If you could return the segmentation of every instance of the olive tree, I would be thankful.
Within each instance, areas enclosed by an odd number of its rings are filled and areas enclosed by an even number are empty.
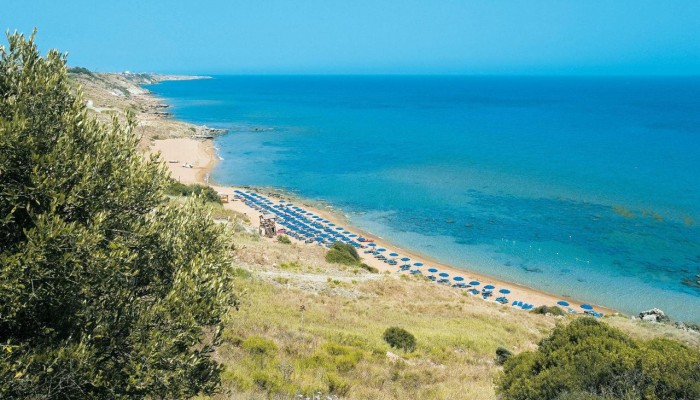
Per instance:
[[[66,71],[66,56],[52,49],[42,58],[31,35],[8,34],[8,48],[0,47],[0,398],[183,398],[216,391],[221,367],[210,357],[229,309],[238,303],[230,281],[230,245],[222,231],[202,210],[196,198],[184,205],[170,203],[164,193],[169,181],[164,166],[154,157],[146,159],[136,150],[139,139],[133,132],[134,122],[122,125],[116,120],[104,126],[89,115],[80,91],[72,88]]]

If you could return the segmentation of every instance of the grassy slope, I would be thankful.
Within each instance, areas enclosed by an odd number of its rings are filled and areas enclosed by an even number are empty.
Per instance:
[[[242,309],[234,313],[217,357],[227,367],[222,375],[225,393],[217,398],[264,398],[273,393],[282,398],[299,393],[311,394],[317,392],[350,398],[394,399],[495,398],[493,382],[501,369],[494,364],[495,348],[502,346],[516,352],[533,349],[541,338],[547,335],[555,324],[568,319],[531,314],[480,300],[457,290],[414,278],[370,274],[357,268],[326,264],[321,249],[277,243],[239,232],[234,239],[237,247],[236,263],[243,269],[236,285],[247,288]],[[698,335],[681,331],[671,327],[633,322],[626,317],[605,319],[636,337],[669,336],[698,346]],[[382,333],[388,326],[400,326],[412,332],[419,342],[416,351],[409,354],[390,348],[382,339]],[[261,339],[271,342],[275,347],[259,355],[250,345]]]

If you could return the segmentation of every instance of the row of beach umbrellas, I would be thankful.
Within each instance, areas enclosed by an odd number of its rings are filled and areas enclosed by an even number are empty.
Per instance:
[[[266,197],[254,192],[235,190],[235,196],[242,200],[248,206],[260,212],[274,214],[276,221],[284,228],[287,235],[309,243],[316,243],[328,247],[337,242],[347,243],[356,248],[364,248],[365,239],[326,219],[284,200],[280,200],[276,203]],[[388,249],[380,248],[376,243],[370,242],[365,245],[376,258],[381,256],[387,261],[389,256],[394,262],[397,258],[404,263],[401,270],[414,268],[410,273],[421,274],[420,268],[425,265],[419,261],[409,265],[410,257],[401,257],[397,252],[390,252],[384,256]],[[456,282],[455,286],[464,287],[473,287],[480,286],[481,282],[473,280],[465,284],[462,276],[453,276],[452,281]],[[442,281],[449,281],[450,274],[431,267],[426,270],[432,274],[437,273]],[[594,312],[593,306],[583,303],[580,308],[597,316],[599,313]],[[491,284],[482,286],[483,293],[491,292],[497,288]],[[564,308],[571,305],[566,301],[562,300],[556,303]],[[502,294],[511,294],[509,289],[503,288],[497,291]]]

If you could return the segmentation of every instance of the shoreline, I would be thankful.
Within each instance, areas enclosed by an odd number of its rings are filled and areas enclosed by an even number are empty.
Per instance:
[[[496,286],[493,296],[486,301],[494,302],[493,298],[500,296],[497,291],[502,288],[510,289],[507,307],[512,307],[512,302],[516,300],[532,304],[536,307],[542,305],[555,306],[557,302],[563,300],[571,305],[561,309],[574,309],[578,315],[582,313],[581,305],[586,303],[568,295],[559,295],[483,274],[467,268],[459,268],[437,260],[421,252],[400,247],[385,238],[380,237],[350,224],[349,218],[341,212],[329,206],[324,206],[318,202],[300,197],[272,187],[259,187],[228,185],[223,185],[212,180],[211,173],[220,160],[215,147],[213,138],[191,137],[173,137],[166,139],[155,137],[151,139],[144,154],[148,155],[158,152],[173,178],[185,184],[199,183],[209,185],[220,193],[229,195],[230,203],[225,203],[224,207],[248,216],[253,227],[257,230],[259,226],[258,217],[261,213],[246,205],[241,200],[234,201],[234,190],[250,191],[264,195],[270,199],[292,201],[310,211],[358,235],[372,240],[379,246],[411,258],[411,263],[421,262],[425,265],[424,269],[431,267],[454,276],[464,276],[466,283],[473,279],[483,283]],[[362,248],[359,252],[363,262],[378,269],[380,273],[401,274],[410,275],[406,272],[398,272],[398,266],[391,266],[378,259],[364,254]],[[145,93],[139,98],[157,102],[164,107],[171,107],[161,98],[144,88]],[[595,310],[607,316],[621,314],[618,310],[591,303],[587,303],[593,305]],[[181,121],[168,114],[160,121],[167,122],[176,122],[195,129],[201,129],[202,127],[185,121]],[[315,246],[290,237],[294,244],[305,246]],[[153,77],[157,83],[169,79],[161,77]],[[205,79],[209,77],[191,77],[188,79]],[[185,163],[191,167],[185,168]]]
[[[248,206],[242,200],[232,201],[235,190],[248,191],[262,194],[269,199],[291,201],[309,211],[340,226],[351,232],[372,240],[379,246],[398,253],[403,257],[411,257],[411,263],[422,262],[426,268],[435,268],[442,272],[446,272],[452,276],[463,276],[466,282],[473,280],[496,286],[494,295],[486,301],[493,302],[492,298],[499,297],[498,290],[505,287],[511,291],[507,296],[510,301],[505,307],[512,307],[512,302],[518,300],[538,306],[544,305],[555,306],[558,301],[564,300],[571,304],[567,307],[559,307],[565,309],[571,308],[581,315],[583,310],[579,307],[586,302],[572,297],[554,294],[466,269],[459,268],[436,260],[429,256],[410,249],[406,249],[391,243],[390,239],[382,238],[351,225],[348,218],[337,211],[322,209],[312,201],[296,196],[289,196],[285,193],[272,188],[245,187],[232,185],[222,185],[209,179],[211,173],[219,161],[218,155],[212,139],[179,138],[179,139],[154,140],[148,151],[149,154],[159,151],[172,176],[183,183],[189,184],[193,183],[208,184],[220,193],[229,195],[230,203],[224,203],[224,207],[248,216],[253,227],[258,229],[259,225],[258,217],[261,213]],[[382,261],[364,254],[362,248],[359,252],[363,262],[377,269],[382,273],[398,274],[398,266],[390,266]],[[593,304],[595,311],[609,315],[620,314],[617,310]],[[315,246],[290,237],[294,244],[305,246]],[[182,168],[182,162],[190,163],[193,168]],[[176,158],[178,163],[166,162],[172,158]],[[406,271],[400,273],[409,275]],[[191,158],[180,159],[187,156]]]

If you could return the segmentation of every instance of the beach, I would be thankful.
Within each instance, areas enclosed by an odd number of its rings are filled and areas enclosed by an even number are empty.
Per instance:
[[[545,305],[554,306],[560,301],[564,300],[571,304],[568,308],[580,312],[584,311],[579,307],[586,301],[558,296],[513,283],[500,280],[481,274],[447,265],[411,250],[398,247],[387,240],[347,224],[347,219],[333,211],[320,209],[301,199],[292,199],[274,193],[265,195],[273,201],[288,201],[293,200],[298,205],[302,205],[305,209],[353,233],[371,240],[379,247],[386,248],[390,252],[396,252],[402,257],[409,257],[412,263],[420,262],[425,265],[421,269],[435,268],[450,275],[464,277],[466,282],[473,280],[479,281],[484,285],[490,284],[495,286],[494,294],[488,302],[502,295],[497,290],[504,289],[511,290],[507,297],[511,302],[517,300],[537,306]],[[172,177],[182,183],[193,183],[208,184],[220,193],[227,195],[231,201],[224,204],[225,208],[247,215],[254,227],[258,229],[260,212],[238,200],[234,200],[235,190],[247,191],[251,188],[218,185],[209,180],[210,173],[219,160],[212,140],[207,139],[177,138],[176,139],[154,140],[147,154],[159,152]],[[389,265],[381,260],[366,254],[360,249],[360,253],[364,263],[377,269],[382,273],[398,274],[398,267]],[[596,305],[594,310],[607,314],[615,313],[614,310]],[[308,244],[298,240],[292,239],[299,246],[318,246],[315,244]],[[446,287],[445,290],[465,290]],[[185,163],[193,168],[184,167]],[[503,307],[512,307],[510,303]]]

